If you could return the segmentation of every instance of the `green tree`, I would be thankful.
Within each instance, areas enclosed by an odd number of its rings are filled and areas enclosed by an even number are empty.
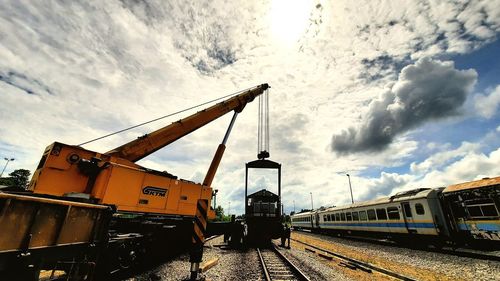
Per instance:
[[[12,183],[13,184],[9,186],[17,189],[26,190],[29,182],[29,178],[31,174],[29,170],[23,169],[17,169],[10,173],[9,176],[11,177]]]
[[[5,186],[9,187],[13,185],[13,181],[11,177],[3,177],[1,178],[0,179],[0,184],[1,186]]]
[[[224,211],[223,207],[219,205],[219,206],[216,207],[215,211],[216,217],[216,221],[223,221],[224,215]]]

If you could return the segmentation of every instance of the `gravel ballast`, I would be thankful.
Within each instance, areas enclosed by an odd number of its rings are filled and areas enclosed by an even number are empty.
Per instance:
[[[229,249],[223,245],[223,238],[220,237],[207,242],[204,248],[203,262],[207,262],[218,257],[218,264],[203,274],[207,280],[229,280],[233,281],[246,280],[263,280],[262,273],[258,256],[257,251],[251,248],[244,250]],[[343,281],[354,280],[346,277],[315,256],[300,250],[291,248],[280,250],[312,280],[318,281],[329,280],[338,280]],[[189,275],[189,255],[183,254],[174,260],[170,261],[128,280],[130,281],[169,280],[185,280]]]
[[[293,232],[291,237],[327,249],[404,274],[418,280],[500,280],[500,262],[462,257],[447,254],[431,252],[400,247],[389,246],[323,235],[319,235],[300,232]],[[297,248],[305,248],[298,243],[292,243]]]

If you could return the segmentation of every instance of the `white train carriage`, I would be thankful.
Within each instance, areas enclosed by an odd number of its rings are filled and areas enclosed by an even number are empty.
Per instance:
[[[316,212],[308,211],[309,212],[304,212],[292,215],[291,219],[292,227],[295,229],[307,229],[312,230],[315,223],[316,216],[315,215]]]
[[[407,236],[438,237],[445,237],[449,236],[449,231],[440,204],[438,196],[442,188],[434,189],[418,189],[399,193],[393,196],[381,198],[374,200],[352,204],[348,206],[331,208],[317,211],[314,215],[308,214],[312,221],[307,225],[317,231],[328,232],[368,234],[372,236],[381,236],[394,238]],[[293,226],[298,225],[293,219],[292,221]]]

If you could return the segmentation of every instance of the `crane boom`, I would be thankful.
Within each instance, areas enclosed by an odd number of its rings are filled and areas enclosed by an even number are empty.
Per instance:
[[[269,88],[268,84],[262,84],[220,103],[196,113],[137,139],[106,152],[105,154],[129,160],[135,162],[151,154],[165,146],[175,141],[231,111],[241,112],[246,104],[254,100],[254,98],[262,94],[265,90]]]

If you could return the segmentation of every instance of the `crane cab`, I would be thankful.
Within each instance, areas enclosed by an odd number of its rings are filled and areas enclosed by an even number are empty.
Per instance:
[[[205,199],[211,202],[212,188],[178,178],[166,172],[162,172],[145,168],[127,160],[98,153],[75,146],[55,142],[47,147],[29,185],[29,189],[35,193],[57,196],[78,197],[95,203],[115,205],[119,212],[132,212],[149,213],[165,215],[195,216],[197,199]],[[208,218],[215,218],[215,212],[211,209],[208,213]]]

